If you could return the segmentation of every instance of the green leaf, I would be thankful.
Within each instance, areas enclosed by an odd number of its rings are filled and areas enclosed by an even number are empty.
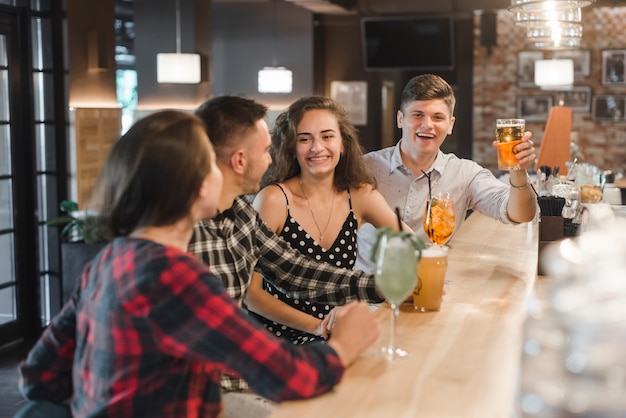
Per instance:
[[[77,202],[72,201],[68,200],[63,200],[60,204],[60,209],[62,212],[69,213],[73,212],[78,211],[78,206]]]
[[[64,216],[60,216],[56,218],[51,219],[46,222],[46,225],[53,226],[59,226],[67,224],[76,221],[76,218],[72,216],[66,215]]]
[[[85,211],[79,214],[78,204],[70,200],[63,200],[60,204],[60,211],[67,213],[66,215],[62,215],[47,221],[45,225],[54,226],[63,226],[60,234],[65,240],[78,241],[83,241],[87,243],[101,243],[109,241],[106,225],[103,218],[96,212],[91,212]]]
[[[77,225],[77,224],[73,222],[69,222],[71,223],[66,224],[64,228],[61,231],[61,236],[68,236],[72,229],[76,227]]]

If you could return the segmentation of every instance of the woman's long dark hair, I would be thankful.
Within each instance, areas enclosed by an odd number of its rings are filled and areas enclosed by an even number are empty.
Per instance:
[[[91,206],[100,212],[106,224],[110,237],[127,235],[138,227],[170,225],[188,215],[201,187],[202,182],[211,169],[210,153],[211,145],[204,131],[204,126],[198,117],[181,111],[165,110],[150,115],[138,121],[116,142],[99,175],[92,195]]]

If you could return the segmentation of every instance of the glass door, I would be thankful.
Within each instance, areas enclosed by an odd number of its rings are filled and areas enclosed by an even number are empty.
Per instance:
[[[30,83],[24,83],[24,65],[19,53],[25,38],[24,33],[20,33],[20,17],[16,14],[5,14],[0,17],[0,343],[24,337],[23,330],[41,324],[38,311],[38,293],[36,287],[22,286],[29,278],[36,277],[37,233],[34,206],[34,195],[27,191],[33,187],[23,187],[28,183],[34,184],[34,163],[29,152],[28,139],[28,122],[24,116],[23,107],[19,105],[30,91]],[[35,301],[30,308],[26,309],[29,301]]]
[[[42,328],[60,308],[58,236],[57,228],[45,226],[45,220],[57,215],[59,196],[66,193],[66,178],[65,141],[67,130],[67,103],[63,29],[64,21],[64,2],[50,2],[43,0],[0,0],[0,345],[21,339],[28,345],[38,336]]]
[[[13,222],[13,207],[12,184],[13,173],[11,161],[10,120],[8,93],[8,84],[7,29],[5,22],[0,22],[0,33],[0,326],[7,327],[7,325],[15,322],[17,318],[16,307],[16,292],[14,252],[14,244],[15,232]]]

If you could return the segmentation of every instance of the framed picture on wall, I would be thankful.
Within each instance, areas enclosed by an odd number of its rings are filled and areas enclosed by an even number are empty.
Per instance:
[[[534,95],[532,96],[517,96],[516,101],[516,113],[518,118],[522,118],[526,120],[526,122],[544,122],[548,119],[549,112],[553,105],[553,95]]]
[[[554,105],[560,105],[567,106],[572,108],[572,112],[577,113],[589,113],[591,108],[591,102],[592,90],[591,86],[574,86],[570,89],[561,91],[556,91],[554,94]]]
[[[340,103],[345,109],[348,114],[348,116],[354,125],[367,125],[367,82],[363,81],[331,81],[331,98]]]
[[[626,95],[594,95],[592,98],[592,119],[602,121],[626,122]]]
[[[626,86],[626,71],[625,67],[626,55],[626,49],[608,49],[601,51],[601,82],[603,85],[616,86]]]
[[[561,51],[555,51],[553,55],[553,59],[572,59],[574,66],[574,75],[576,79],[580,79],[590,76],[591,59],[591,55],[590,50],[563,50]]]
[[[534,81],[534,72],[535,61],[543,59],[544,55],[543,51],[518,51],[517,71],[518,85],[520,87],[537,87]]]

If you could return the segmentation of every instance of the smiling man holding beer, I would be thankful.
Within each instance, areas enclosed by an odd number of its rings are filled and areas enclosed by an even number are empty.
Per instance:
[[[510,185],[506,184],[495,178],[492,172],[470,160],[460,159],[453,154],[445,154],[439,149],[447,136],[452,133],[455,120],[454,116],[455,98],[452,87],[438,75],[424,74],[412,78],[403,89],[400,108],[397,112],[397,126],[402,129],[402,137],[395,146],[368,153],[364,157],[378,182],[377,187],[392,208],[398,207],[403,221],[424,238],[423,225],[424,207],[430,195],[434,196],[440,192],[448,192],[454,201],[456,213],[456,231],[464,221],[467,210],[472,209],[505,223],[515,223],[528,222],[534,218],[537,208],[536,197],[530,185],[526,169],[534,162],[536,155],[530,132],[525,133],[520,144],[516,145],[515,157],[519,163],[519,168],[510,171]],[[359,258],[355,268],[371,272],[373,266],[368,258],[374,241],[374,228],[368,223],[358,231],[358,244]]]

